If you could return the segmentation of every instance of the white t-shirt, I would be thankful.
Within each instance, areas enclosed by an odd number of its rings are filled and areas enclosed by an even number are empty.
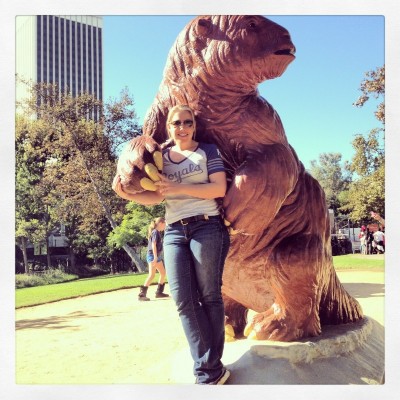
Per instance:
[[[373,235],[374,236],[374,240],[377,242],[383,241],[384,239],[384,233],[380,231],[376,231]]]
[[[212,144],[199,143],[198,147],[192,152],[190,156],[178,163],[171,160],[169,154],[170,148],[163,150],[163,175],[172,181],[184,184],[194,184],[209,183],[209,175],[218,172],[225,171],[222,159],[216,146]],[[168,195],[165,197],[166,205],[166,214],[165,216],[167,224],[171,224],[181,219],[197,215],[206,214],[210,216],[214,216],[219,214],[217,203],[215,199],[202,199],[186,195]]]

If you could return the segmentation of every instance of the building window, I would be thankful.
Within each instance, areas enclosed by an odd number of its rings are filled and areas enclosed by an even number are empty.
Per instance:
[[[47,23],[46,18],[44,15],[42,23],[43,22],[42,28],[43,32],[42,37],[42,72],[41,81],[46,83],[47,79],[47,69],[48,71],[47,62],[47,55],[48,51],[47,46]]]
[[[55,74],[55,82],[59,84],[59,52],[60,48],[59,41],[59,31],[58,33],[59,27],[59,19],[58,17],[54,17],[54,28],[55,32],[54,39],[55,37],[54,42],[53,47],[54,45],[55,59],[55,63],[54,68]]]
[[[99,83],[98,81],[99,87],[99,97],[102,101],[103,96],[102,95],[102,30],[103,29],[99,28],[98,35],[98,42],[99,62]]]
[[[77,39],[78,37],[77,44],[77,61],[78,59],[77,73],[78,89],[78,93],[81,93],[82,91],[81,81],[82,73],[81,69],[82,55],[81,36],[81,24],[77,22]]]
[[[70,22],[71,21],[67,20],[65,21],[66,27],[66,88],[71,89],[70,84],[71,79],[70,74],[70,68],[71,60],[70,51],[71,53],[70,44]]]
[[[89,83],[88,87],[89,87],[88,91],[91,95],[92,93],[92,78],[93,74],[92,61],[92,26],[88,25],[88,77]]]
[[[72,21],[71,31],[72,37],[71,57],[72,61],[72,95],[75,96],[76,94],[76,48],[75,44],[76,30],[75,21]]]
[[[82,54],[83,62],[83,72],[82,70],[83,76],[83,85],[82,92],[86,92],[87,91],[86,80],[86,58],[87,60],[86,53],[86,36],[87,26],[86,24],[82,24],[83,36],[83,56]]]
[[[60,31],[61,36],[60,40],[61,58],[60,66],[61,64],[61,70],[60,83],[61,91],[65,91],[65,76],[64,78],[65,72],[65,46],[64,39],[65,41],[64,34],[64,26],[65,20],[62,18],[60,18],[60,26],[61,30]]]
[[[97,88],[98,74],[97,67],[98,47],[98,29],[95,27],[93,31],[93,42],[94,46],[92,47],[94,48],[93,55],[93,67],[94,83],[93,92],[96,98],[97,98]]]
[[[53,31],[53,17],[49,15],[49,67],[48,65],[49,73],[49,80],[47,80],[51,83],[53,83],[54,68],[53,62],[54,52]]]

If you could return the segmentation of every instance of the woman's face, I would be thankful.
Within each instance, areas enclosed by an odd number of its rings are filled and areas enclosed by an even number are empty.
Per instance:
[[[182,110],[180,111],[176,111],[172,116],[168,124],[168,130],[171,137],[175,143],[185,144],[186,143],[190,143],[195,139],[193,139],[195,128],[195,123],[193,119],[192,114],[188,111]]]
[[[160,222],[159,223],[157,226],[157,229],[160,231],[164,231],[166,226],[166,222],[164,221]]]

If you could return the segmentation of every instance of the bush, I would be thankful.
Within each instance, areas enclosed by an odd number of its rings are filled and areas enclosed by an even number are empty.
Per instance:
[[[98,277],[96,276],[106,275],[110,274],[110,269],[107,265],[107,267],[100,265],[89,266],[87,265],[81,265],[80,267],[79,265],[77,272],[79,279],[83,278]]]
[[[67,274],[57,269],[53,269],[44,271],[39,274],[16,274],[16,289],[52,284],[65,282],[73,280],[78,279],[78,276],[70,274]]]

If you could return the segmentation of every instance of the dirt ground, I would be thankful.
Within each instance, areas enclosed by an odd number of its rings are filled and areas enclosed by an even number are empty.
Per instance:
[[[138,289],[122,290],[16,310],[16,384],[136,384],[175,383],[170,372],[164,367],[170,364],[174,354],[188,348],[172,299],[154,299],[156,285],[149,289],[150,302],[137,302]],[[347,290],[358,299],[364,309],[364,313],[384,325],[384,273],[376,271],[361,272],[343,271],[337,274]]]

